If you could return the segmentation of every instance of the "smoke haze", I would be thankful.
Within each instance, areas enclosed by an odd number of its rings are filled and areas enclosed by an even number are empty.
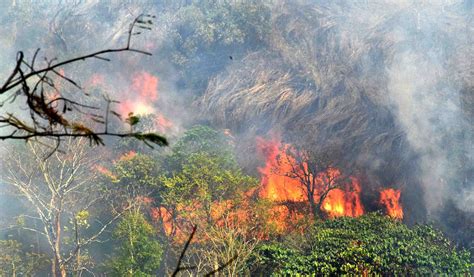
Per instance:
[[[20,1],[0,3],[0,44],[4,46],[0,56],[0,80],[5,80],[13,66],[16,50],[23,50],[29,56],[40,46],[45,56],[62,58],[123,44],[129,23],[143,11],[157,16],[154,29],[133,41],[137,47],[154,53],[152,58],[122,55],[111,57],[111,64],[100,61],[64,69],[68,74],[89,85],[93,93],[92,79],[100,77],[100,87],[105,88],[108,95],[125,103],[142,100],[161,118],[156,120],[171,141],[187,127],[205,122],[216,128],[229,129],[239,143],[241,160],[254,170],[261,164],[255,154],[255,137],[278,133],[288,142],[297,135],[322,148],[337,144],[344,154],[341,158],[347,167],[361,172],[367,199],[382,187],[400,187],[407,221],[445,220],[438,215],[452,202],[472,220],[474,212],[474,55],[473,42],[474,32],[472,0],[404,1],[318,1],[222,1],[222,8],[206,11],[207,1],[152,1],[87,1],[74,4]],[[134,90],[133,81],[139,75],[157,79],[152,99]],[[91,101],[99,101],[101,94],[93,96]],[[21,113],[23,107],[14,107]]]

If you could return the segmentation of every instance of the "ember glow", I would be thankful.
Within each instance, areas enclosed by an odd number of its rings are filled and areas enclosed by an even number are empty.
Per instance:
[[[125,161],[133,159],[136,155],[136,152],[134,151],[130,151],[126,153],[121,156],[120,156],[118,160],[121,161]]]
[[[117,178],[110,170],[103,166],[99,165],[95,165],[94,168],[96,170],[101,174],[108,177],[109,178],[113,180],[116,180]]]
[[[401,205],[399,201],[400,199],[400,190],[392,189],[394,188],[391,188],[383,190],[380,193],[380,202],[386,209],[387,214],[393,218],[400,219],[404,218],[403,217],[403,210]]]

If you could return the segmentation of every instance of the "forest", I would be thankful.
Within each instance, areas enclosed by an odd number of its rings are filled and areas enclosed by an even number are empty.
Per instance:
[[[471,276],[474,272],[474,46],[473,1],[469,0],[335,0],[165,0],[149,1],[13,0],[0,2],[0,214],[0,276],[373,276],[409,276],[428,275]]]

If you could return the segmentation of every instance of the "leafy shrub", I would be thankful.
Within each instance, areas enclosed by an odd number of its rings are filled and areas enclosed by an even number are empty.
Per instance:
[[[473,266],[470,262],[470,255],[468,251],[458,249],[439,231],[427,225],[417,225],[411,228],[400,222],[379,214],[370,214],[355,218],[344,217],[317,223],[305,234],[290,238],[282,243],[269,243],[260,246],[252,260],[253,273],[268,275],[271,271],[272,275],[319,274],[393,274],[397,275],[440,274],[455,274],[468,273]]]

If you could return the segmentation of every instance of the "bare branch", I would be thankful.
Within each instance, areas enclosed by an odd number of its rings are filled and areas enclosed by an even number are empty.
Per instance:
[[[177,265],[174,272],[170,275],[173,276],[173,277],[177,275],[180,271],[188,269],[184,267],[181,267],[181,264],[184,258],[186,252],[194,236],[198,226],[194,225],[191,233],[187,241],[186,242],[184,247],[182,251],[178,260]]]
[[[0,115],[1,128],[8,127],[12,129],[10,133],[0,136],[0,140],[12,139],[17,140],[26,140],[44,137],[54,140],[55,145],[52,149],[51,154],[57,150],[65,137],[77,138],[82,137],[88,138],[91,145],[104,145],[103,137],[129,137],[137,139],[151,147],[155,145],[162,146],[168,145],[166,139],[158,134],[152,133],[126,132],[108,132],[108,116],[109,112],[116,114],[110,110],[110,105],[118,102],[108,99],[106,108],[105,121],[101,119],[105,117],[89,112],[100,108],[83,104],[66,97],[58,97],[52,100],[48,98],[45,92],[50,88],[58,92],[58,88],[48,74],[53,74],[69,83],[77,89],[81,90],[81,86],[76,81],[62,73],[59,69],[66,65],[73,64],[80,61],[85,61],[93,58],[105,61],[111,61],[103,55],[124,52],[133,52],[145,55],[151,56],[151,53],[132,47],[132,35],[136,35],[135,28],[150,30],[154,16],[146,15],[140,15],[134,19],[129,29],[125,46],[117,48],[105,49],[62,61],[58,61],[54,58],[50,59],[45,58],[46,65],[36,70],[35,65],[40,49],[36,50],[30,62],[26,61],[22,51],[18,52],[16,65],[12,72],[0,88],[0,95],[10,92],[15,92],[5,98],[1,105],[8,101],[15,101],[18,95],[25,96],[31,122],[23,120],[11,113]],[[91,116],[93,122],[105,124],[105,131],[100,132],[79,122],[74,122],[64,116],[69,111],[74,111],[80,114]]]

